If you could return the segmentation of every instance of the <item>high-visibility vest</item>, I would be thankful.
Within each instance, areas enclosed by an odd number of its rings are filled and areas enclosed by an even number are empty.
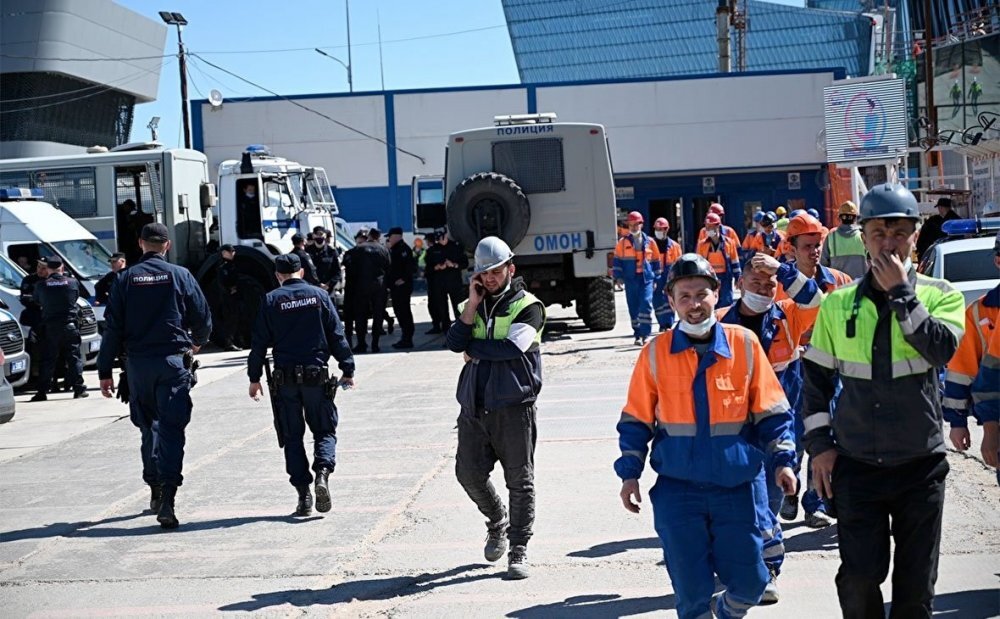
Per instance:
[[[502,314],[490,315],[488,321],[484,321],[480,313],[476,311],[473,327],[472,339],[485,340],[489,339],[496,340],[502,340],[507,338],[514,320],[524,309],[533,304],[537,304],[542,308],[544,316],[544,304],[530,292],[522,291],[521,294],[508,303]],[[539,329],[535,335],[534,342],[540,345],[543,329]],[[460,309],[463,310],[467,301],[463,301],[460,305]]]

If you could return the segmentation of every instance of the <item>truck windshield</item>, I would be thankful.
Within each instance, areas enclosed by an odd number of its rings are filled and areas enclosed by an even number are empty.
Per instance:
[[[101,243],[93,239],[78,239],[80,240],[54,241],[48,243],[73,269],[79,276],[85,279],[98,279],[110,271],[109,259],[111,254]]]
[[[19,290],[20,286],[25,275],[21,269],[0,253],[0,286],[17,290]]]

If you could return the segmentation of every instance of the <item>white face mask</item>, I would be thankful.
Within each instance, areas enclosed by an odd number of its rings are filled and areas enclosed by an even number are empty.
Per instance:
[[[714,312],[707,319],[699,323],[691,323],[681,320],[678,327],[686,334],[696,338],[702,338],[708,334],[716,322],[716,318]]]
[[[717,238],[719,234],[717,230],[707,230],[706,233],[708,238]]]
[[[907,256],[904,260],[903,263],[903,267],[904,269],[908,274],[913,265],[911,257]]]
[[[752,312],[756,314],[761,314],[768,310],[774,303],[774,298],[747,291],[744,291],[741,298],[742,303]]]
[[[656,230],[655,233],[656,238],[660,240],[667,239],[668,235],[667,231],[660,230]]]

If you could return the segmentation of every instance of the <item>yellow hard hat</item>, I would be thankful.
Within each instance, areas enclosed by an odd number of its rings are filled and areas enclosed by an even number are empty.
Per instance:
[[[784,206],[779,205],[775,210],[776,214],[780,216],[782,216],[786,215],[786,210]]]
[[[849,200],[841,204],[839,208],[838,215],[851,215],[855,216],[859,215],[859,210],[856,204]]]

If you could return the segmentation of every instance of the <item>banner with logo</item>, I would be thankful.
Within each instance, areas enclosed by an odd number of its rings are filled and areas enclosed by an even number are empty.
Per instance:
[[[905,81],[901,79],[885,79],[874,81],[839,80],[824,90],[825,135],[828,163],[858,162],[891,159],[905,152],[908,145]]]

